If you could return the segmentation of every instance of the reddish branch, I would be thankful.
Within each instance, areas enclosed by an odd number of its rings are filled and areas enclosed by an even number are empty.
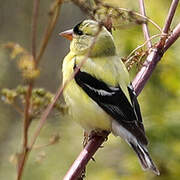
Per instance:
[[[83,169],[88,162],[93,156],[97,150],[101,145],[107,137],[109,133],[107,132],[103,132],[103,136],[96,136],[90,140],[83,150],[81,152],[78,157],[74,162],[70,169],[67,173],[63,180],[76,180],[80,176]]]
[[[163,30],[164,33],[168,33],[168,32],[170,28],[170,26],[171,24],[176,11],[177,5],[178,7],[179,0],[173,0],[170,7],[168,14],[168,15],[165,22],[166,22],[164,27]]]
[[[167,49],[167,47],[165,50],[165,48],[171,39],[171,44],[173,44],[179,36],[180,35],[176,33],[176,37],[172,35],[166,42],[166,38],[169,36],[162,36],[162,37],[157,45],[151,49],[151,51],[148,56],[141,69],[136,76],[132,83],[137,95],[139,95],[148,80],[152,74],[157,64],[160,60]],[[175,13],[176,8],[178,4],[179,0],[173,0],[170,7],[167,18],[166,19],[165,24],[163,28],[163,34],[167,34],[169,30],[170,26],[172,22],[173,17]],[[176,32],[179,32],[179,29],[176,29]],[[146,33],[146,31],[143,32]]]
[[[166,44],[165,42],[164,51],[165,51],[179,38],[180,34],[180,22],[174,29],[170,37],[168,38]]]
[[[149,48],[153,47],[152,46],[152,44],[150,40],[149,32],[147,24],[147,22],[146,22],[142,24],[142,27],[144,35],[145,40],[147,40],[148,41],[147,46]],[[145,7],[144,4],[144,0],[139,0],[140,13],[144,16],[146,17]]]

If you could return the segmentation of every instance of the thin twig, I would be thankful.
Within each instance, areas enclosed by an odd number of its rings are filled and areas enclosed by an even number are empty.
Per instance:
[[[40,0],[34,0],[34,2],[33,14],[32,19],[33,17],[32,23],[32,55],[35,60],[36,57],[36,41],[37,27],[37,21],[38,17],[39,5]]]
[[[170,26],[172,22],[172,20],[175,14],[177,6],[178,6],[179,0],[173,0],[170,7],[167,18],[166,19],[165,24],[163,28],[163,33],[166,33],[167,34],[170,28]]]
[[[144,62],[143,66],[139,72],[137,74],[132,83],[134,88],[137,95],[139,95],[142,90],[144,87],[146,83],[150,77],[157,63],[161,58],[163,54],[159,52],[160,51],[156,48],[153,48],[150,53],[147,57],[145,62]]]
[[[134,14],[145,19],[147,21],[154,25],[161,33],[162,31],[161,27],[150,18],[141,14],[137,13],[138,12],[133,12]],[[124,8],[118,8],[118,9],[126,12],[130,12],[130,11]]]
[[[152,36],[149,38],[149,40],[147,40],[141,45],[140,45],[131,52],[126,59],[128,59],[139,49],[145,46],[149,41],[150,39],[151,40],[155,38],[163,36],[163,34],[156,34]],[[127,61],[124,63],[129,63]],[[164,36],[166,36],[165,34]]]
[[[24,125],[23,132],[23,150],[18,163],[18,169],[17,180],[21,180],[22,179],[22,175],[29,150],[28,147],[28,131],[30,124],[30,117],[31,105],[30,98],[31,100],[32,91],[34,83],[33,81],[29,81],[28,88],[25,100],[26,104],[25,102],[24,118],[23,127]],[[34,0],[33,6],[33,10],[32,27],[32,51],[33,61],[35,61],[36,55],[36,39],[37,23],[37,19],[39,7],[39,0]]]
[[[162,37],[160,41],[162,43],[158,44],[162,47],[164,47],[167,37],[168,37],[168,33],[170,29],[170,26],[171,24],[176,11],[177,5],[178,7],[179,0],[173,0],[170,7],[167,17],[165,21],[165,22],[162,33],[167,35],[166,37]]]
[[[111,8],[117,11],[117,12],[122,11],[133,14],[139,17],[140,17],[154,25],[161,33],[162,31],[162,30],[159,25],[155,23],[152,19],[146,16],[136,12],[123,8],[116,7],[112,5],[106,4],[108,3],[103,3],[103,2],[99,0],[95,0],[95,4],[96,3],[99,5],[101,5],[107,8],[111,9]],[[95,20],[94,13],[95,13],[97,9],[95,8],[93,9],[92,7],[92,9],[84,3],[79,0],[72,0],[72,2],[78,6],[81,10],[87,14],[93,19]]]
[[[63,2],[63,0],[56,0],[54,5],[54,9],[52,10],[50,14],[51,16],[51,17],[48,24],[45,32],[43,37],[44,37],[41,44],[40,50],[37,57],[36,61],[36,65],[38,65],[40,60],[42,56],[43,55],[48,43],[54,29],[58,19],[60,13],[60,9]]]
[[[156,46],[156,47],[152,49],[150,53],[147,57],[146,61],[144,62],[143,66],[134,79],[132,83],[134,87],[137,94],[138,96],[140,92],[141,92],[149,78],[150,78],[158,62],[160,61],[166,50],[164,46],[168,43],[170,48],[170,46],[171,42],[174,43],[176,39],[180,36],[180,33],[179,26],[176,27],[178,28],[173,30],[176,31],[173,33],[176,33],[172,35],[173,37],[172,36],[171,41],[170,43],[169,41],[170,37],[166,42],[167,34],[171,24],[173,18],[175,13],[175,11],[179,1],[175,0],[173,0],[166,20],[165,23],[162,34],[166,35],[166,36],[162,36],[159,42]],[[166,47],[168,47],[167,45]]]
[[[164,51],[165,51],[177,40],[180,36],[180,22],[174,29],[171,35],[167,40],[164,47]]]
[[[30,100],[32,92],[33,85],[32,82],[30,82],[26,96],[26,102],[24,114],[24,119],[23,126],[24,124],[23,133],[23,150],[18,163],[18,171],[17,180],[21,180],[24,167],[25,163],[28,153],[28,130],[30,122]]]
[[[96,2],[108,8],[112,8],[118,12],[119,11],[123,11],[128,13],[132,13],[137,16],[140,17],[141,17],[145,20],[149,22],[155,26],[161,33],[162,31],[162,30],[159,25],[155,23],[152,19],[144,15],[137,12],[136,12],[123,8],[116,7],[102,2],[103,1],[97,0],[96,1]]]
[[[30,145],[29,144],[29,149],[32,150],[34,143],[35,145],[36,140],[39,135],[40,131],[42,128],[47,118],[47,117],[53,108],[56,102],[59,98],[62,93],[64,88],[65,88],[66,84],[65,82],[64,86],[60,87],[57,92],[52,102],[46,109],[43,113],[41,117],[37,128],[34,134]]]
[[[144,22],[142,25],[142,27],[144,35],[146,41],[148,41],[147,46],[149,48],[153,47],[152,46],[152,44],[150,40],[149,30],[148,27],[147,22]],[[139,0],[140,13],[144,16],[146,16],[145,8],[144,4],[144,0]]]

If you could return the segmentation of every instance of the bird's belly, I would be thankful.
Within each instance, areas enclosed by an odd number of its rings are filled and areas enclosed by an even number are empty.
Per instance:
[[[73,119],[74,120],[81,125],[84,129],[88,131],[93,130],[111,130],[111,119],[109,115],[105,112],[104,112],[102,108],[97,104],[76,84],[74,80],[72,80],[68,85],[65,90],[63,94],[66,102],[69,107],[70,113]]]

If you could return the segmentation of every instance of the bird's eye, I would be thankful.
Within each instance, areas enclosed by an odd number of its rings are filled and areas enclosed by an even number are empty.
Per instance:
[[[78,35],[83,35],[83,31],[79,30],[74,33]]]
[[[79,24],[75,26],[73,30],[74,34],[81,35],[83,35],[83,30],[82,32],[79,28],[81,23],[79,23]]]

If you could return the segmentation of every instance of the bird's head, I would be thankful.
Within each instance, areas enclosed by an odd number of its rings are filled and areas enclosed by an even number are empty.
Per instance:
[[[64,37],[65,37],[70,40],[71,40],[70,50],[76,54],[77,55],[84,55],[88,52],[91,47],[92,49],[90,55],[91,57],[102,56],[113,56],[116,52],[114,43],[113,38],[111,34],[104,26],[101,29],[100,27],[98,23],[98,22],[91,20],[85,20],[75,26],[72,30],[65,31],[59,34]],[[94,40],[95,38],[95,44],[92,46]]]

